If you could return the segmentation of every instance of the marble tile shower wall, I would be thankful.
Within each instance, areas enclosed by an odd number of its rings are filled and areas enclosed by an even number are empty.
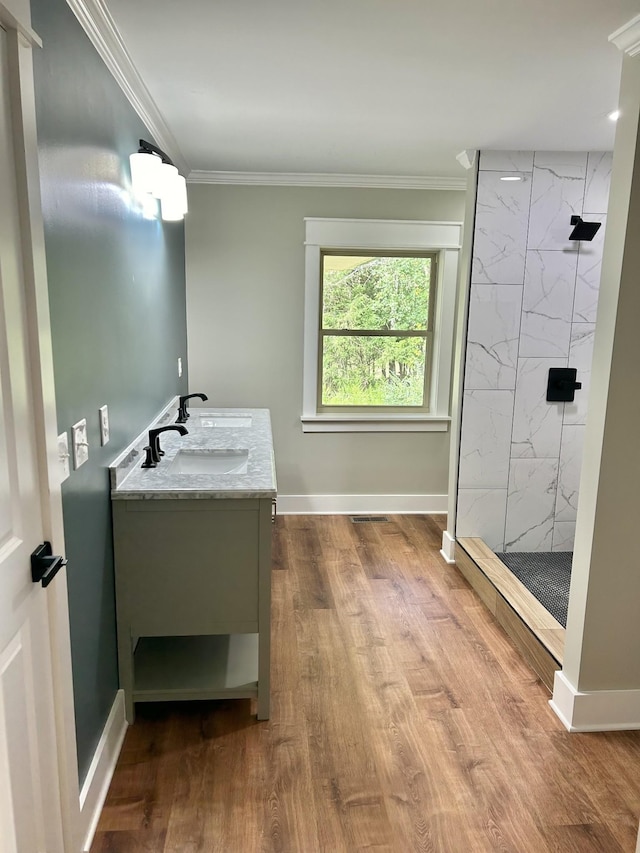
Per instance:
[[[573,550],[581,461],[612,157],[609,152],[517,152],[482,152],[480,156],[463,404],[456,536],[479,536],[496,551],[534,551]],[[582,386],[573,403],[547,403],[545,398],[549,367],[576,367]],[[604,223],[593,242],[571,243],[568,238],[572,213]],[[523,180],[502,182],[501,178],[516,175]]]

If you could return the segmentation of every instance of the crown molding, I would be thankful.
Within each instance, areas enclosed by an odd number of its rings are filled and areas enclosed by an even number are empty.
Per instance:
[[[609,40],[620,50],[632,57],[640,54],[640,15],[638,15],[624,25],[609,36]]]
[[[417,176],[370,175],[318,173],[239,172],[194,170],[190,172],[187,179],[190,184],[239,185],[248,186],[278,186],[398,189],[412,189],[462,191],[466,190],[466,178],[460,178]]]
[[[154,138],[155,143],[169,155],[182,174],[189,174],[189,166],[180,150],[177,142],[142,79],[127,50],[114,21],[102,0],[66,0],[93,45],[136,112]]]

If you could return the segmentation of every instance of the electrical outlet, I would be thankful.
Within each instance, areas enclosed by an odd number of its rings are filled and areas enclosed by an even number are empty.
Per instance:
[[[182,370],[182,360],[180,357],[177,359],[178,365],[178,379],[182,377],[183,368]]]
[[[72,426],[72,441],[73,447],[74,469],[77,469],[88,460],[89,454],[88,448],[87,427],[86,419],[83,419]]]
[[[60,478],[60,482],[65,481],[70,475],[70,466],[69,461],[70,455],[69,450],[68,433],[64,432],[58,436],[57,441]]]
[[[109,442],[110,433],[108,407],[109,406],[105,405],[99,408],[99,419],[100,427],[101,445],[104,446]]]

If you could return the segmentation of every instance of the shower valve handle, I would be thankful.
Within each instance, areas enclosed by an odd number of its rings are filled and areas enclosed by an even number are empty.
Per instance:
[[[550,368],[549,372],[546,399],[549,402],[573,402],[575,397],[575,391],[582,388],[582,383],[577,381],[576,382],[577,372],[576,368]]]

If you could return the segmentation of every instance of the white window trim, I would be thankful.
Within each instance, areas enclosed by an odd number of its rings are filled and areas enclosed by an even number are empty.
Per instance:
[[[303,410],[301,419],[304,432],[338,432],[447,431],[450,420],[449,412],[458,260],[462,233],[462,223],[399,220],[329,219],[305,217],[305,288],[303,378]],[[343,249],[434,252],[438,255],[436,312],[434,327],[433,358],[429,413],[424,415],[411,412],[379,413],[317,413],[319,311],[321,250],[327,250]]]

